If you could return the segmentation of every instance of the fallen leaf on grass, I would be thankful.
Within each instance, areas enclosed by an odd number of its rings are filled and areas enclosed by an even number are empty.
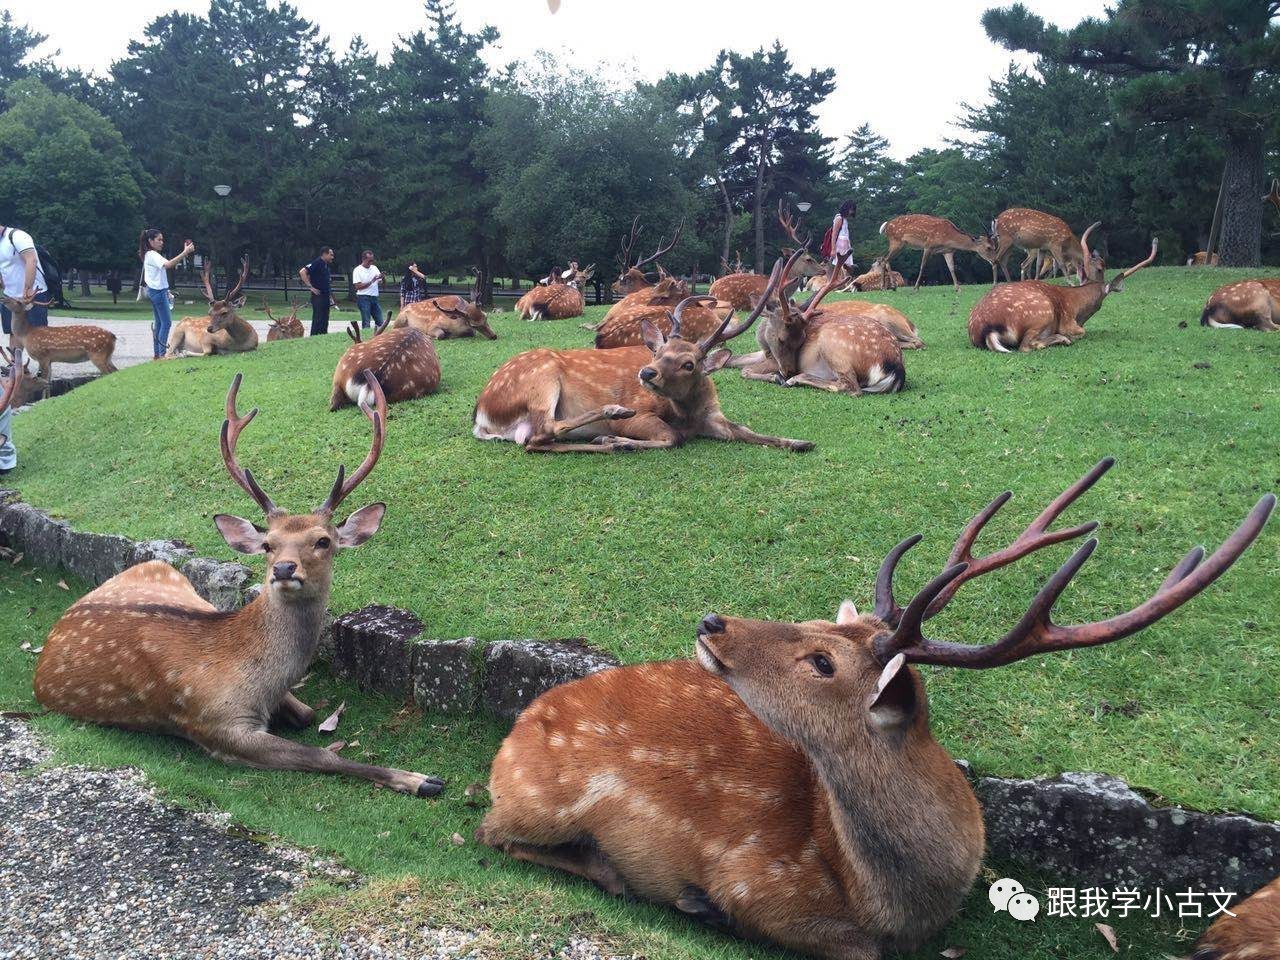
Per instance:
[[[341,716],[346,708],[346,704],[343,700],[339,705],[318,727],[318,731],[322,733],[332,733],[337,729]]]
[[[957,960],[962,957],[967,953],[967,949],[957,946],[953,946],[942,951],[940,955],[949,960]]]
[[[454,845],[459,846],[465,845],[465,839],[458,833],[456,832],[452,834],[451,841]]]
[[[339,740],[328,745],[326,749],[337,754],[339,752],[347,746],[347,741]]]
[[[1114,928],[1109,925],[1101,923],[1096,923],[1095,927],[1104,937],[1114,953],[1119,953],[1118,942],[1117,936]]]
[[[57,587],[63,590],[67,591],[71,590],[65,580],[57,580]]]

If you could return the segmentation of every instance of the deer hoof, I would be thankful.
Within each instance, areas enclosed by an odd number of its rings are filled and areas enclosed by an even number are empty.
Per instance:
[[[604,406],[603,411],[608,419],[627,419],[635,416],[636,410],[617,405],[611,405]]]
[[[429,798],[434,797],[440,794],[444,788],[446,782],[439,778],[430,776],[425,776],[422,783],[418,787],[416,791],[416,796],[420,798]]]
[[[811,441],[792,441],[790,445],[790,450],[797,452],[806,452],[814,449],[815,443]]]

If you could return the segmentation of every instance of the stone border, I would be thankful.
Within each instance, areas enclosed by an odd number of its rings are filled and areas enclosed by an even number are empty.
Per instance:
[[[1161,888],[1171,894],[1181,890],[1226,890],[1245,895],[1271,881],[1280,869],[1280,825],[1239,814],[1215,815],[1152,805],[1121,779],[1090,773],[1065,773],[1057,777],[1026,780],[976,777],[965,761],[959,761],[983,806],[989,854],[1050,874],[1056,881],[1087,886]],[[579,641],[425,639],[423,623],[414,613],[381,604],[338,615],[320,646],[320,656],[331,664],[334,674],[364,689],[435,712],[483,712],[510,722],[531,701],[551,687],[619,664],[617,660]],[[188,544],[166,540],[135,542],[121,536],[79,532],[18,499],[16,490],[0,490],[0,544],[22,553],[33,565],[65,569],[95,586],[138,562],[159,558],[181,569],[199,593],[220,610],[233,610],[252,599],[261,588],[246,566],[195,556]]]

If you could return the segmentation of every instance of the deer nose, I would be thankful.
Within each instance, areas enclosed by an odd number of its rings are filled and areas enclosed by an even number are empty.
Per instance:
[[[296,578],[297,564],[293,562],[281,562],[273,564],[272,571],[273,579],[278,580],[284,580]]]
[[[701,634],[717,634],[725,632],[726,628],[725,621],[717,614],[713,613],[707,615],[702,619],[698,632]]]
[[[639,371],[639,378],[645,382],[651,382],[656,377],[657,373],[655,368],[646,366]]]

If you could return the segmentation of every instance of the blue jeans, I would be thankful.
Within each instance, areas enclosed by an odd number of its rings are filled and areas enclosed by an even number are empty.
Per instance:
[[[12,441],[12,407],[0,412],[0,470],[8,471],[17,465],[17,453],[16,448]]]
[[[27,321],[30,327],[43,327],[48,325],[48,306],[39,306],[34,303],[28,308]],[[6,307],[0,305],[0,326],[5,334],[11,334],[11,311]],[[47,300],[48,294],[44,291],[36,291],[36,301]]]
[[[378,298],[374,296],[361,294],[356,297],[358,307],[361,317],[361,327],[366,328],[370,327],[371,314],[374,319],[374,327],[381,326],[383,322],[383,312]]]
[[[153,356],[162,357],[166,353],[171,323],[171,311],[168,298],[169,289],[155,289],[147,288],[147,294],[153,308],[154,323],[153,336]]]

